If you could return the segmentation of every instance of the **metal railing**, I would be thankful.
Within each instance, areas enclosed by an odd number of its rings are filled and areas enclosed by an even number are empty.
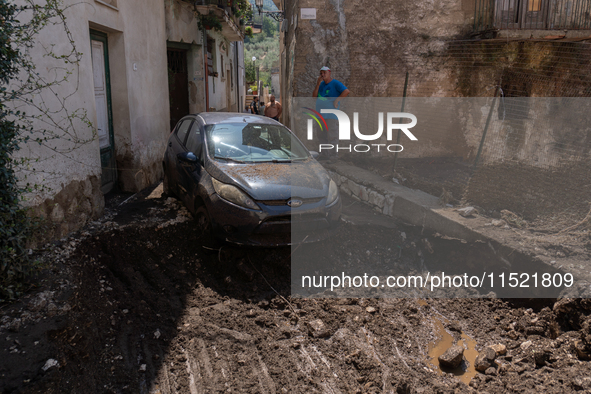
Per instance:
[[[479,32],[494,29],[508,30],[509,29],[522,30],[526,29],[539,30],[578,30],[591,29],[591,0],[476,0],[474,23],[474,31]]]

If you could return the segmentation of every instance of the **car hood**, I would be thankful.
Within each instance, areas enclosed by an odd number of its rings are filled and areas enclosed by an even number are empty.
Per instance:
[[[324,168],[313,159],[303,161],[296,161],[289,163],[254,163],[250,164],[228,163],[210,160],[206,168],[209,174],[220,181],[238,186],[256,200],[285,200],[293,197],[306,198],[318,198],[328,196],[330,177]]]

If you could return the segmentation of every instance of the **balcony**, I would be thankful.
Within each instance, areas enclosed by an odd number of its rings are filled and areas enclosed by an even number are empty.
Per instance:
[[[199,13],[203,15],[207,15],[212,11],[219,19],[222,26],[222,30],[221,34],[230,41],[244,41],[244,28],[240,24],[239,19],[234,16],[231,8],[232,0],[197,0],[192,2]]]
[[[489,30],[585,30],[591,29],[590,3],[586,0],[476,0],[475,5],[474,31],[479,32]]]

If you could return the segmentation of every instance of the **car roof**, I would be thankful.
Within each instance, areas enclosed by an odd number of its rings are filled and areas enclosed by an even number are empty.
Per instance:
[[[263,116],[244,113],[220,112],[205,112],[196,114],[192,116],[200,116],[208,125],[222,123],[241,123],[243,122],[248,123],[271,124],[277,125],[278,122],[268,117]]]

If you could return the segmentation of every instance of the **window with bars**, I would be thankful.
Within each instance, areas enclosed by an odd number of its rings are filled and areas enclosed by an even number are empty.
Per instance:
[[[186,51],[182,50],[169,49],[167,51],[167,56],[168,66],[171,72],[176,74],[183,73],[187,73]]]
[[[215,40],[212,38],[207,37],[207,68],[208,66],[207,74],[210,76],[216,76],[215,65]]]

